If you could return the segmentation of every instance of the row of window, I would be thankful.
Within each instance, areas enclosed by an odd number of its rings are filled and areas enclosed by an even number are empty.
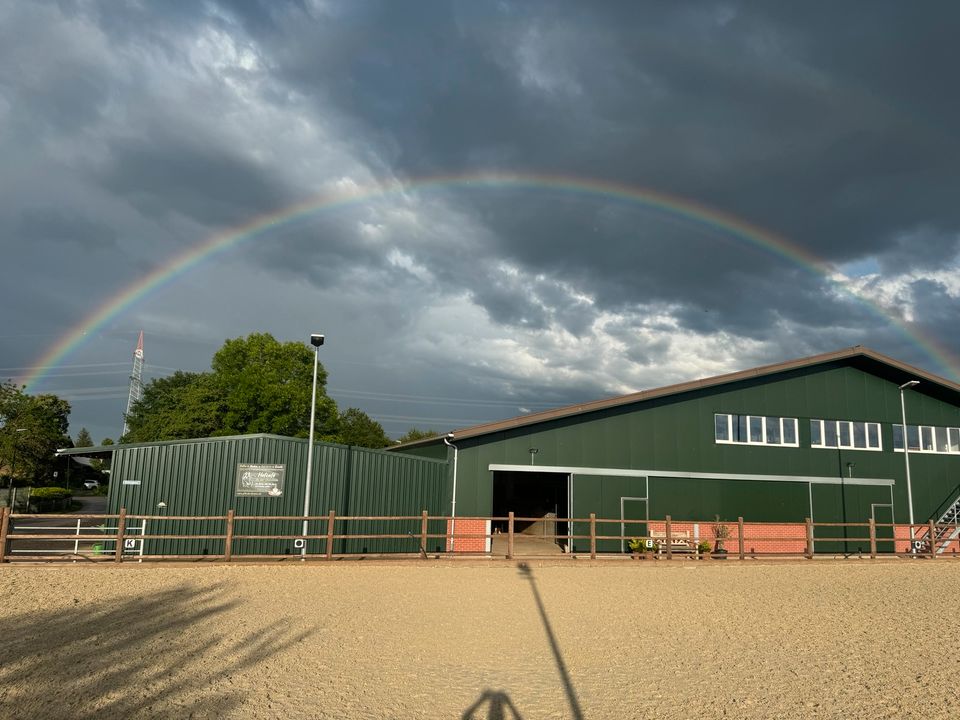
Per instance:
[[[956,428],[907,425],[907,432],[908,447],[911,452],[936,453],[960,453],[960,429]],[[903,451],[903,426],[896,423],[893,427],[893,442],[894,450]]]
[[[717,442],[787,446],[798,447],[797,419],[793,418],[727,414],[715,414],[715,437]]]
[[[855,421],[842,421],[810,419],[811,447],[829,448],[882,450],[880,427],[879,423]]]
[[[799,443],[797,418],[730,414],[715,414],[715,439],[717,443],[747,444],[798,447]],[[868,450],[882,450],[880,423],[874,422],[810,419],[811,447]],[[960,454],[960,428],[907,425],[907,443],[911,452],[942,453]],[[897,451],[903,451],[903,425],[893,425],[893,448]]]

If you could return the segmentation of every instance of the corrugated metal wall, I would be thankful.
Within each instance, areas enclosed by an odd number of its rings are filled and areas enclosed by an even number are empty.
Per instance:
[[[308,441],[267,435],[253,435],[119,447],[114,453],[108,504],[112,513],[124,506],[129,514],[179,516],[224,515],[232,507],[238,516],[300,516],[303,512]],[[448,463],[329,443],[315,443],[310,515],[324,516],[332,509],[339,516],[390,515],[446,514],[449,498]],[[281,464],[285,466],[284,488],[281,497],[236,497],[235,487],[238,464]],[[223,551],[223,540],[177,540],[146,540],[144,554],[220,555]],[[148,522],[146,534],[224,534],[223,521],[173,520]],[[419,539],[409,539],[336,542],[334,552],[417,552]],[[336,522],[336,533],[411,533],[419,538],[420,520],[403,522]],[[303,521],[255,520],[235,523],[235,535],[300,534]],[[298,554],[290,540],[234,540],[234,554]],[[308,541],[308,553],[325,553],[325,539]],[[326,534],[326,519],[310,523],[309,534]],[[443,522],[431,523],[431,532],[443,532]],[[427,549],[442,548],[442,540],[436,540]],[[133,531],[141,521],[130,520],[128,530]]]

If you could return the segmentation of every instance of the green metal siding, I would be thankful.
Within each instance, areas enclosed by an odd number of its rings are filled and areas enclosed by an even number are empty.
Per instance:
[[[223,516],[232,507],[238,516],[302,516],[308,441],[274,436],[250,436],[128,447],[118,446],[114,453],[108,504],[111,513],[124,506],[130,515]],[[315,443],[311,490],[310,515],[325,516],[332,509],[339,516],[390,515],[443,514],[449,499],[447,463],[328,443]],[[236,497],[234,488],[238,463],[286,465],[282,497]],[[145,554],[220,555],[223,551],[223,540],[170,540],[146,540]],[[224,534],[224,521],[148,521],[147,534]],[[254,520],[235,523],[235,535],[300,534],[303,520]],[[334,552],[357,552],[366,546],[369,552],[416,552],[419,542],[397,539],[371,543],[339,540]],[[234,540],[234,554],[295,554],[291,540]],[[405,532],[415,523],[376,524],[357,523],[337,522],[336,535],[348,532]],[[326,519],[311,522],[308,534],[326,534]],[[325,552],[325,540],[309,540],[308,553]],[[140,521],[130,521],[131,529]]]
[[[457,514],[489,516],[492,508],[492,464],[529,465],[529,448],[537,448],[537,466],[637,469],[754,475],[790,475],[847,478],[851,469],[854,477],[894,479],[895,520],[902,523],[908,519],[903,453],[893,453],[892,424],[901,422],[900,399],[897,381],[841,361],[759,377],[485,435],[459,440]],[[756,520],[802,520],[810,511],[808,484],[655,479],[651,487],[650,517],[689,517],[702,512],[700,519],[743,517]],[[909,454],[916,521],[924,522],[958,492],[960,481],[960,455]],[[799,448],[722,444],[714,442],[714,413],[749,414],[798,418]],[[881,422],[882,451],[810,448],[809,419]],[[960,427],[960,408],[938,388],[921,386],[906,393],[908,423]],[[813,511],[816,520],[858,522],[867,521],[871,502],[889,501],[889,488],[849,488],[844,489],[846,501],[831,500],[825,491]],[[575,480],[575,512],[582,517],[593,510],[603,517],[619,517],[619,510],[603,497],[608,479],[586,476]],[[584,487],[596,486],[595,498],[587,502]]]

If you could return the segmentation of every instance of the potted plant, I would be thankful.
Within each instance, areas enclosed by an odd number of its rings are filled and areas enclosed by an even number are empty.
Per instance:
[[[713,556],[717,559],[725,559],[728,552],[725,546],[725,542],[730,536],[730,531],[728,526],[720,521],[720,516],[716,514],[712,529],[714,540]]]
[[[702,560],[706,560],[710,558],[711,545],[710,541],[705,539],[700,541],[699,541],[696,547],[698,557]]]
[[[638,538],[634,538],[628,541],[628,546],[634,559],[644,560],[651,556],[655,558],[659,548],[659,544],[655,541],[648,539]]]

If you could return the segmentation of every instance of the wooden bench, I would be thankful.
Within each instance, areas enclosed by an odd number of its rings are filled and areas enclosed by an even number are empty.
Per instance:
[[[671,549],[673,553],[689,553],[696,552],[696,543],[693,539],[690,531],[677,531],[675,530],[671,532]],[[666,531],[650,531],[650,537],[659,544],[661,554],[666,551]]]

